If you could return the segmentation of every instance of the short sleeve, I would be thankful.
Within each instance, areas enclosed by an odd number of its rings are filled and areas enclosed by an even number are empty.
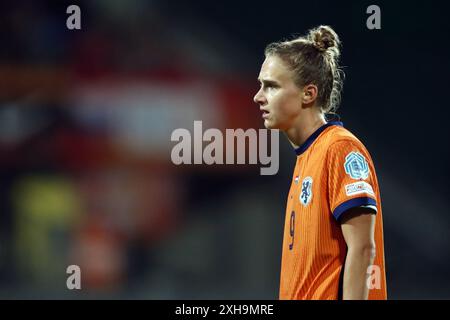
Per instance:
[[[378,188],[373,165],[371,158],[364,146],[359,141],[346,140],[336,142],[329,147],[327,157],[327,180],[328,192],[327,192],[330,209],[335,219],[339,220],[344,213],[351,208],[360,207],[364,207],[372,209],[376,214],[377,210],[377,197],[376,193]]]

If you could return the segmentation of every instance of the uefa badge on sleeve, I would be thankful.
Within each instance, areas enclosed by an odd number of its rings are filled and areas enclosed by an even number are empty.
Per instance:
[[[368,164],[365,158],[361,153],[357,152],[351,152],[346,156],[344,165],[345,171],[352,179],[358,180],[362,179],[364,180],[368,178],[369,174],[369,169]]]
[[[300,202],[305,206],[307,206],[310,202],[312,198],[313,194],[312,193],[312,189],[313,179],[309,176],[305,178],[304,178],[301,185],[301,190],[299,198]]]

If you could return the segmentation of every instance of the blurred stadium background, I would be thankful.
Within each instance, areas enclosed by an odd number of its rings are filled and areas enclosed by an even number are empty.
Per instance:
[[[251,100],[258,87],[256,80],[266,44],[321,24],[332,24],[344,42],[343,63],[347,76],[340,113],[345,126],[358,135],[370,151],[375,162],[382,191],[389,299],[450,299],[449,209],[448,86],[450,46],[448,40],[449,23],[443,2],[377,2],[382,12],[382,30],[370,31],[366,27],[368,1],[273,2],[213,1],[131,0],[55,1],[21,1],[2,1],[0,15],[0,299],[32,298],[211,299],[277,299],[285,201],[296,156],[284,138],[280,139],[280,172],[274,176],[259,176],[259,165],[211,166],[202,165],[176,166],[170,162],[171,132],[177,128],[193,129],[193,120],[202,120],[205,128],[262,128],[260,112]],[[66,289],[66,268],[75,263],[82,269],[82,291]],[[66,28],[66,7],[71,4],[80,5],[82,29],[71,31]]]

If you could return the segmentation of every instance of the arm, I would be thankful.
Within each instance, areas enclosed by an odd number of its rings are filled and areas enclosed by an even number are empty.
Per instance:
[[[343,283],[343,300],[366,300],[368,297],[368,290],[367,281],[369,276],[367,272],[368,267],[373,264],[375,256],[375,243],[374,239],[375,215],[373,211],[367,208],[358,207],[350,209],[343,214],[341,225],[342,232],[348,248],[345,264]]]

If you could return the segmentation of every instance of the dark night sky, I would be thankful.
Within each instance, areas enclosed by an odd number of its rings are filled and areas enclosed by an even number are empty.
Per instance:
[[[449,156],[447,139],[450,129],[446,122],[449,114],[448,88],[448,74],[450,70],[450,52],[448,12],[445,2],[432,1],[422,2],[354,1],[286,2],[262,1],[258,2],[230,1],[222,2],[197,1],[187,4],[167,4],[168,8],[195,16],[213,25],[253,55],[254,60],[249,62],[248,77],[256,76],[261,62],[263,49],[267,43],[285,38],[295,34],[304,34],[309,28],[322,24],[332,25],[340,36],[343,43],[342,64],[347,75],[340,112],[344,122],[349,124],[350,129],[362,138],[378,163],[388,170],[394,171],[408,183],[420,184],[424,181],[433,181],[435,191],[445,196],[449,190],[447,181]],[[366,7],[375,3],[381,7],[381,30],[367,30],[366,25]]]

